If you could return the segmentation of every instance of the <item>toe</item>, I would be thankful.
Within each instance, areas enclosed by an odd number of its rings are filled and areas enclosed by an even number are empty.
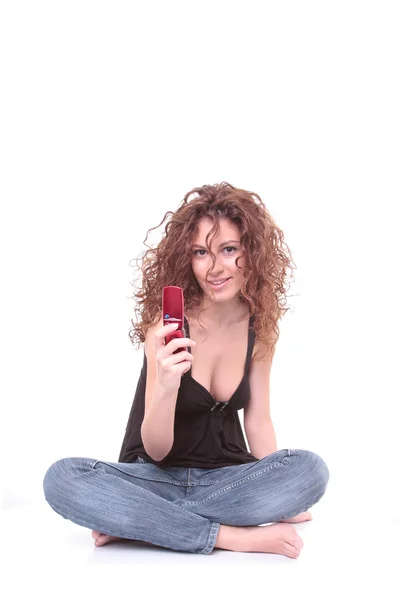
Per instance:
[[[293,547],[295,549],[298,551],[301,549],[302,545],[302,543],[300,539],[296,538],[292,540],[289,542]]]
[[[106,541],[106,536],[104,534],[100,534],[98,538],[95,541],[95,545],[98,547],[103,546]]]
[[[290,557],[293,558],[297,558],[299,554],[299,550],[293,545],[287,542],[285,544],[285,554]]]

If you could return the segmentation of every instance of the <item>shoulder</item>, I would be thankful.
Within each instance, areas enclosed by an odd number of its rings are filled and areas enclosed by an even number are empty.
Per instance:
[[[154,343],[154,337],[156,332],[163,324],[163,319],[161,314],[160,318],[150,325],[148,327],[145,333],[145,340],[144,344],[145,354],[147,358],[148,353],[149,345]]]
[[[251,355],[251,360],[259,360],[261,356],[261,348],[260,344],[256,341],[255,341],[253,346],[252,357]]]
[[[277,341],[279,336],[274,332],[272,332],[269,339],[269,345],[268,347],[260,342],[260,340],[255,339],[254,342],[251,360],[253,362],[263,361],[272,362],[273,357],[275,353]]]

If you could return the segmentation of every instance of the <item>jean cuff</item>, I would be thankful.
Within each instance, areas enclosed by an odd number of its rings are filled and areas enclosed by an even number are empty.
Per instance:
[[[206,547],[199,553],[204,554],[210,554],[214,548],[216,543],[216,541],[220,526],[220,523],[214,522],[211,523],[210,533],[208,539],[208,541]]]

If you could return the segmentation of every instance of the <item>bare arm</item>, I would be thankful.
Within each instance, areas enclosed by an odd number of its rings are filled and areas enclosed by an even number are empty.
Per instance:
[[[184,338],[172,340],[165,346],[164,342],[165,336],[176,328],[172,325],[161,326],[163,322],[161,318],[157,325],[148,329],[145,341],[145,350],[147,361],[147,368],[145,402],[145,412],[141,428],[142,441],[147,454],[155,461],[160,461],[171,451],[174,440],[174,432],[175,410],[182,374],[189,369],[193,360],[193,355],[185,350],[176,354],[173,352],[181,347],[196,344],[192,339]]]
[[[155,461],[161,461],[171,450],[174,440],[174,430],[175,410],[178,393],[178,391],[165,390],[160,384],[156,383],[152,400],[147,414],[143,420],[141,428],[141,432],[143,444],[148,455]]]

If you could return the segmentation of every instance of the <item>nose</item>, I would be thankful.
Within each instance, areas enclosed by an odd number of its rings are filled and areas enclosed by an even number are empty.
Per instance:
[[[213,280],[217,280],[219,277],[223,277],[224,269],[223,262],[223,258],[216,258],[214,266],[215,271],[214,272],[214,273],[209,275],[209,279]]]

